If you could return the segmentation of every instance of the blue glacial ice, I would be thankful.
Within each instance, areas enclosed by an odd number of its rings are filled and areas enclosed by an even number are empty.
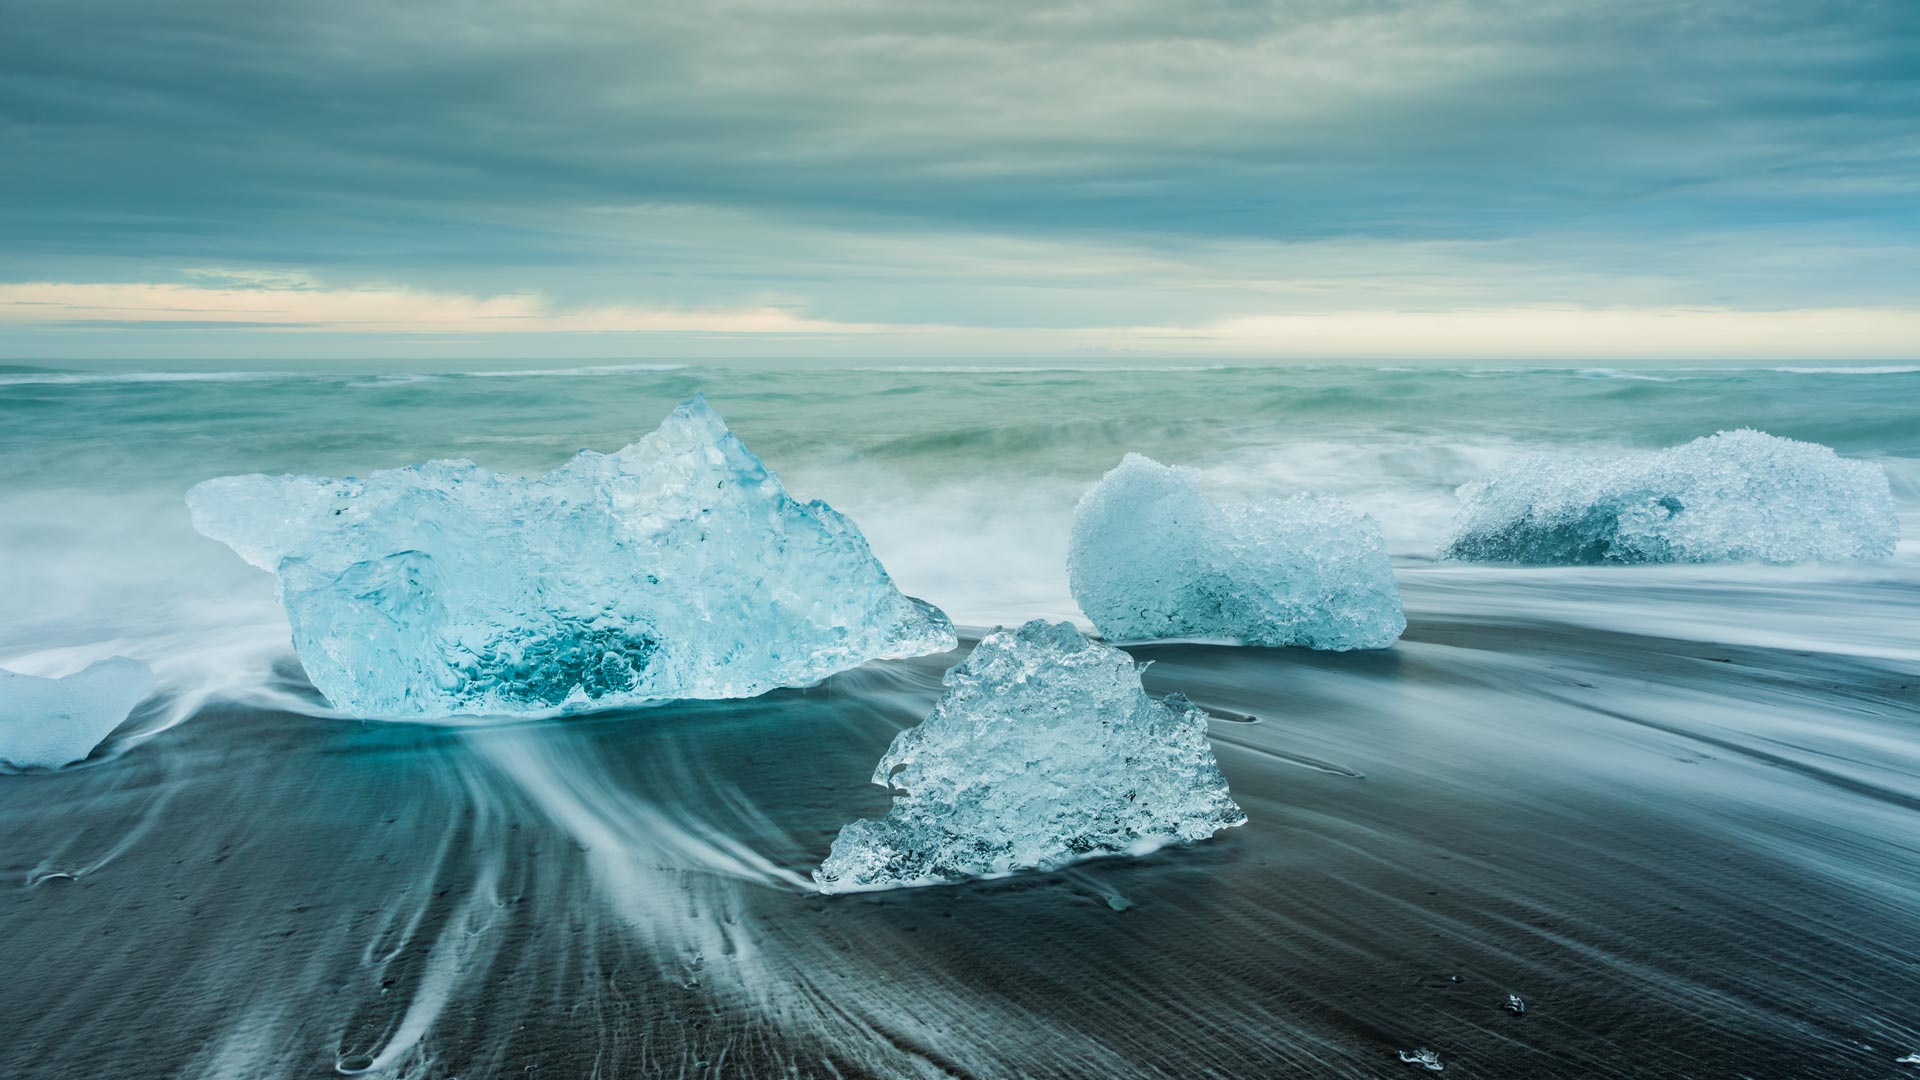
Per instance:
[[[1075,513],[1069,549],[1070,586],[1077,603],[1102,635],[1110,639],[1213,638],[1267,646],[1300,646],[1328,650],[1385,648],[1406,629],[1400,599],[1378,523],[1339,499],[1309,494],[1251,503],[1216,503],[1200,491],[1196,470],[1165,465],[1131,453],[1083,497]]]
[[[1723,432],[1663,451],[1565,458],[1538,456],[1509,461],[1485,479],[1459,489],[1463,505],[1441,550],[1448,559],[1546,564],[1756,562],[1781,563],[1883,559],[1894,553],[1899,531],[1888,480],[1878,464],[1841,458],[1828,447],[1746,429]]]
[[[375,472],[364,479],[251,475],[207,480],[187,495],[195,526],[258,567],[275,571],[297,651],[314,685],[338,708],[362,717],[411,718],[565,712],[669,699],[749,697],[777,687],[806,685],[873,659],[915,656],[954,648],[958,642],[944,614],[897,591],[856,525],[823,502],[798,503],[699,396],[677,407],[654,433],[613,454],[584,451],[543,478],[515,479],[459,459]]]
[[[118,727],[153,688],[155,678],[149,666],[138,661],[118,656],[97,661],[77,673],[61,678],[44,678],[0,670],[0,763],[15,768],[58,768],[84,759]]]
[[[1140,669],[1125,652],[1086,639],[1069,624],[1034,620],[1016,630],[996,629],[944,677],[945,692],[926,721],[897,735],[873,773],[872,782],[904,791],[882,819],[857,821],[842,829],[814,880],[827,893],[935,884],[1061,866],[1090,856],[1143,854],[1169,843],[1196,841],[1247,821],[1216,765],[1207,736],[1206,715],[1177,693],[1155,702],[1142,689]]]

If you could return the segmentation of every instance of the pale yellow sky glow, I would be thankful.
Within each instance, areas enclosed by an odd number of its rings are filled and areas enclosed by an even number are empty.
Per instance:
[[[1379,309],[1244,315],[1190,325],[989,328],[841,322],[810,317],[801,309],[773,306],[695,309],[632,304],[566,308],[529,291],[485,296],[384,285],[331,286],[297,273],[201,270],[187,283],[34,282],[0,285],[0,324],[17,326],[166,325],[315,334],[334,333],[505,335],[515,334],[833,336],[868,339],[880,346],[1052,351],[1093,349],[1138,354],[1211,354],[1284,358],[1540,358],[1646,359],[1773,358],[1906,359],[1920,351],[1920,311],[1890,308],[1810,308],[1769,311],[1721,308],[1529,306],[1436,311]]]
[[[569,332],[607,333],[856,334],[885,328],[807,319],[789,310],[770,307],[699,310],[614,306],[560,309],[533,293],[480,296],[431,292],[395,286],[327,287],[297,276],[273,275],[270,285],[210,286],[197,284],[36,282],[0,285],[0,324],[159,323],[197,325],[218,324],[292,331],[397,333],[402,334]],[[268,281],[264,276],[233,274],[246,282]]]

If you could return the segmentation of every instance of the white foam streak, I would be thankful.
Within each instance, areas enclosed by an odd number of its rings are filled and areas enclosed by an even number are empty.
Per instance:
[[[159,793],[138,809],[138,818],[134,825],[123,833],[104,851],[77,860],[67,855],[78,837],[44,857],[27,876],[27,883],[32,886],[54,878],[79,880],[96,873],[132,848],[156,825],[173,793],[172,789],[160,788]]]
[[[658,906],[643,903],[654,890],[651,878],[666,868],[707,873],[757,885],[811,890],[811,883],[794,872],[778,866],[711,823],[670,814],[613,783],[588,753],[562,743],[560,732],[524,726],[475,734],[473,744],[539,808],[586,847],[604,878],[618,880],[623,887],[612,891],[624,909],[637,912],[644,923]]]
[[[493,943],[485,937],[493,922],[500,903],[494,886],[501,869],[497,855],[483,864],[470,891],[428,952],[421,981],[394,1033],[363,1072],[383,1076],[431,1073],[432,1059],[423,1042],[453,997],[463,977],[493,952]]]
[[[1920,570],[1920,552],[1909,546],[1888,563],[1853,566],[1624,566],[1532,568],[1454,564],[1401,568],[1398,573],[1410,616],[1474,617],[1504,622],[1538,620],[1605,631],[1700,642],[1920,662],[1920,625],[1912,616]]]
[[[1771,368],[1767,370],[1784,373],[1818,375],[1883,375],[1920,373],[1920,366],[1894,365],[1880,366],[1796,366]]]
[[[495,378],[584,377],[618,375],[632,373],[683,371],[689,364],[651,364],[622,364],[596,365],[560,368],[541,368],[506,370],[475,370],[455,372],[449,374],[473,378]]]
[[[256,382],[313,377],[289,372],[68,372],[0,373],[0,386],[191,383],[196,382]]]

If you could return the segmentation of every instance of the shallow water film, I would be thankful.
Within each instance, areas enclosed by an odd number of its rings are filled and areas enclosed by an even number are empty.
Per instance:
[[[10,1078],[580,1077],[1398,1077],[1828,1077],[1897,1078],[1920,1041],[1920,395],[1920,371],[1186,369],[1176,381],[1149,370],[652,368],[349,371],[0,369],[0,668],[56,676],[117,653],[153,666],[157,691],[82,764],[0,774],[0,1074]],[[522,475],[547,471],[581,448],[616,450],[701,391],[798,498],[823,498],[857,522],[903,591],[942,606],[963,627],[960,652],[864,665],[804,690],[535,721],[425,724],[351,720],[328,707],[301,670],[268,576],[193,532],[182,495],[209,476],[258,471],[354,475],[451,455]],[[1127,644],[1154,696],[1180,691],[1209,713],[1212,750],[1248,823],[1191,846],[960,885],[822,896],[809,878],[843,824],[888,810],[873,764],[939,700],[941,676],[990,625],[1074,618],[1064,565],[1074,501],[1128,450],[1194,468],[1222,499],[1328,492],[1372,513],[1384,530],[1409,625],[1393,648],[1342,654],[1190,643]],[[1887,470],[1904,539],[1890,561],[1862,564],[1530,567],[1437,562],[1459,487],[1516,456],[1651,450],[1741,425],[1824,444]]]

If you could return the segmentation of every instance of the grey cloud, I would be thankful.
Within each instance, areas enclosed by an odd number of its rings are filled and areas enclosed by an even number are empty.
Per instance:
[[[1518,245],[1577,280],[1582,237],[1604,237],[1614,275],[1676,278],[1693,270],[1690,236],[1831,234],[1832,251],[1849,251],[1863,233],[1912,245],[1920,154],[1920,11],[1910,2],[1665,2],[1149,2],[902,4],[506,2],[14,0],[0,42],[0,275],[96,277],[210,263],[300,266],[592,295],[631,286],[689,304],[745,293],[804,293],[849,314],[878,308],[927,317],[927,302],[882,279],[877,298],[856,290],[873,247],[898,234],[964,249],[979,235],[1142,251],[1208,264],[1218,243],[1493,242]],[[971,284],[957,317],[1034,318],[1056,284],[1037,280]],[[732,219],[718,228],[671,217],[674,206]],[[928,283],[965,279],[965,270],[922,265]],[[1229,289],[1198,306],[1216,308],[1243,295]]]

